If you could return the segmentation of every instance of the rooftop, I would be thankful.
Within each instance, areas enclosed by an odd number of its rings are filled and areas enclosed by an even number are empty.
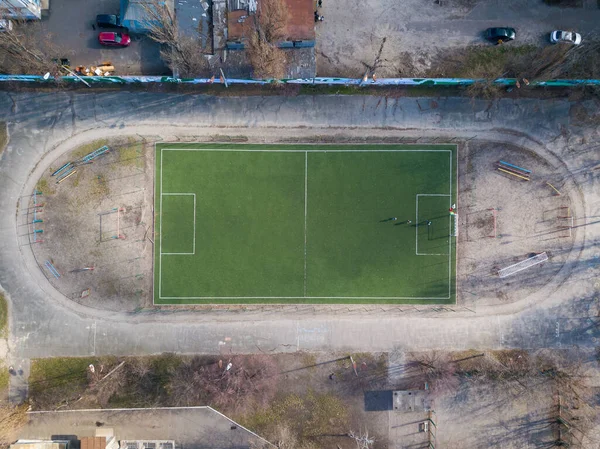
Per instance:
[[[69,436],[72,440],[96,436],[96,429],[107,427],[113,428],[116,440],[174,440],[178,446],[199,449],[226,449],[273,448],[270,443],[210,407],[177,407],[173,408],[129,409],[79,410],[66,411],[30,412],[28,424],[20,431],[19,439],[55,440],[57,435]]]
[[[315,31],[314,12],[315,4],[314,0],[283,0],[287,5],[289,13],[289,17],[285,33],[288,40],[315,40]],[[229,0],[228,5],[228,39],[236,41],[242,38],[244,34],[244,22],[249,19],[248,4],[239,0]],[[260,0],[258,0],[258,7],[260,10]]]

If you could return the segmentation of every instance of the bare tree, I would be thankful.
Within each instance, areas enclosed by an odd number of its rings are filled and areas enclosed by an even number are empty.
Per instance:
[[[28,421],[28,413],[27,415],[28,404],[23,404],[15,407],[3,401],[0,404],[0,447],[9,447],[15,440],[20,430]]]
[[[590,384],[590,376],[587,371],[584,361],[575,355],[562,353],[556,351],[543,353],[536,358],[536,367],[539,377],[550,383],[554,392],[554,405],[553,412],[549,419],[553,425],[557,444],[581,448],[598,446],[599,440],[597,433],[596,422],[598,413],[594,405],[595,401],[594,392]]]
[[[204,363],[198,358],[194,358],[184,363],[175,371],[169,385],[169,389],[176,404],[196,405],[208,403],[232,411],[241,411],[253,404],[265,406],[272,400],[276,392],[278,379],[278,369],[274,359],[266,355],[234,356],[230,361],[223,363],[216,362]]]
[[[30,23],[19,20],[15,20],[12,29],[7,29],[0,33],[0,72],[18,74],[44,74],[49,72],[53,76],[61,74],[60,58],[65,56],[65,51],[55,44],[52,34],[43,31],[41,23],[35,22]],[[0,8],[0,17],[3,12]]]
[[[455,362],[451,359],[449,354],[435,351],[420,353],[415,355],[411,364],[422,377],[425,382],[429,383],[432,391],[437,394],[455,390],[459,384],[459,378],[457,374],[457,368]]]
[[[116,365],[107,367],[100,372],[95,370],[93,373],[89,373],[90,383],[87,393],[93,395],[98,403],[102,407],[106,407],[112,397],[123,392],[127,384],[126,370],[124,369],[125,361],[124,361]]]
[[[375,439],[369,436],[368,428],[365,428],[364,432],[362,431],[357,432],[349,431],[348,436],[356,441],[357,449],[370,449],[375,443]]]
[[[271,441],[275,442],[275,443],[279,449],[317,449],[318,445],[314,442],[304,440],[300,441],[299,437],[296,432],[283,422],[275,428]]]
[[[202,34],[196,29],[197,36],[191,36],[180,33],[175,15],[168,3],[160,0],[148,0],[140,4],[145,14],[144,26],[148,29],[148,36],[156,42],[162,45],[160,53],[163,60],[173,72],[177,72],[180,76],[187,77],[199,76],[208,70],[209,64],[206,57],[207,49],[202,43],[202,38],[207,39],[207,36]]]
[[[276,45],[286,37],[285,32],[289,17],[289,13],[286,3],[282,0],[261,0],[256,14],[252,16],[253,20],[249,21],[249,25],[246,30],[247,38],[247,52],[255,78],[284,78],[286,71],[286,53]]]

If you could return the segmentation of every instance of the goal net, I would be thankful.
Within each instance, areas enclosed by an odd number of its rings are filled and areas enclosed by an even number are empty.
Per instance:
[[[498,272],[499,277],[502,278],[509,276],[543,262],[548,260],[547,252],[543,252],[534,256],[500,270]]]
[[[457,215],[456,213],[452,215],[453,218],[452,223],[451,236],[457,237],[458,235],[458,213]]]

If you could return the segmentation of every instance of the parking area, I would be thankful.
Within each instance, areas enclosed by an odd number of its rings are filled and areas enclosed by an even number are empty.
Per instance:
[[[71,67],[96,65],[105,61],[110,61],[115,68],[115,75],[162,75],[171,73],[160,58],[159,46],[147,37],[131,35],[132,43],[127,47],[109,47],[101,46],[98,41],[99,29],[94,29],[96,14],[119,14],[120,0],[51,0],[49,12],[42,19],[42,29],[50,35],[56,45],[64,50],[64,56],[70,60]]]
[[[324,21],[316,24],[317,75],[322,76],[346,76],[359,77],[363,75],[368,66],[373,66],[383,45],[377,71],[378,76],[424,76],[438,58],[453,50],[457,50],[472,45],[487,45],[481,33],[488,27],[515,27],[517,34],[516,40],[508,45],[549,45],[549,33],[556,29],[574,30],[582,34],[584,43],[597,35],[600,12],[597,0],[583,0],[578,8],[549,7],[543,0],[405,0],[401,2],[394,0],[323,0],[319,12],[325,17]]]

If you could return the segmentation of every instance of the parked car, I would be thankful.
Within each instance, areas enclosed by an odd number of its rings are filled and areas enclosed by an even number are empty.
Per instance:
[[[488,28],[484,33],[485,39],[496,44],[500,44],[514,40],[516,37],[516,32],[514,28],[508,27],[497,27],[495,28]]]
[[[554,30],[550,35],[550,41],[553,43],[568,43],[578,45],[581,43],[582,39],[581,35],[575,32],[564,31],[558,30]]]
[[[100,14],[96,16],[96,25],[100,28],[121,28],[119,16],[115,15]]]
[[[124,33],[114,32],[100,32],[98,36],[99,44],[107,46],[115,46],[124,47],[129,46],[131,41],[130,36]]]
[[[10,20],[4,19],[0,19],[0,32],[11,31],[13,28],[13,22]]]

